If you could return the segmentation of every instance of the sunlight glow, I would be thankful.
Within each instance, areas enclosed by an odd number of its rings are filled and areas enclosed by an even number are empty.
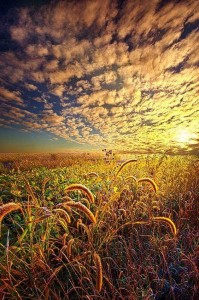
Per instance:
[[[180,129],[176,135],[176,141],[180,143],[194,143],[194,140],[197,138],[196,134],[193,133],[186,129],[181,129],[181,131]]]

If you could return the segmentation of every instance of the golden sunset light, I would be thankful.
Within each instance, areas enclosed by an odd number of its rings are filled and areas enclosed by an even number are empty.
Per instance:
[[[194,142],[196,140],[197,136],[196,134],[192,133],[188,130],[184,129],[182,129],[176,134],[176,138],[177,142],[186,144],[190,144]]]

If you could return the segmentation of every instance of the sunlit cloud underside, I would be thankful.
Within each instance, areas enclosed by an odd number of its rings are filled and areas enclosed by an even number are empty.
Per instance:
[[[118,150],[133,151],[144,153],[170,151],[176,153],[182,152],[197,153],[199,145],[199,6],[197,1],[130,1],[56,1],[36,8],[31,6],[9,10],[0,22],[0,32],[4,35],[0,55],[0,92],[1,110],[0,125],[4,128],[13,128],[28,132],[47,132],[56,139],[64,139],[80,148],[82,144],[90,148],[102,148],[106,147]]]

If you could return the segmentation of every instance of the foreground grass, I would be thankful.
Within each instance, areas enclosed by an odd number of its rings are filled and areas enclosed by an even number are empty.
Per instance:
[[[31,159],[12,161],[13,166],[2,164],[0,179],[0,215],[1,227],[0,250],[0,299],[148,299],[180,299],[184,300],[197,299],[198,293],[198,272],[199,248],[198,244],[199,172],[199,163],[195,157],[167,156],[140,157],[137,161],[131,160],[127,163],[119,164],[114,160],[108,164],[100,158],[80,157],[75,159],[70,157],[66,159],[54,157],[47,161],[43,159],[44,168],[40,160],[35,159],[34,166]]]

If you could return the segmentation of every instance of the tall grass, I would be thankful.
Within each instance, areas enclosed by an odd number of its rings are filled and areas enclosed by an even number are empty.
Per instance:
[[[197,299],[198,285],[198,269],[199,249],[198,240],[199,178],[199,167],[197,159],[193,157],[157,157],[139,157],[139,160],[131,159],[118,166],[114,159],[108,164],[100,158],[94,163],[86,158],[81,158],[79,163],[61,168],[38,168],[23,169],[2,170],[0,177],[0,220],[2,224],[0,242],[0,299],[118,299],[172,299],[193,300]]]

